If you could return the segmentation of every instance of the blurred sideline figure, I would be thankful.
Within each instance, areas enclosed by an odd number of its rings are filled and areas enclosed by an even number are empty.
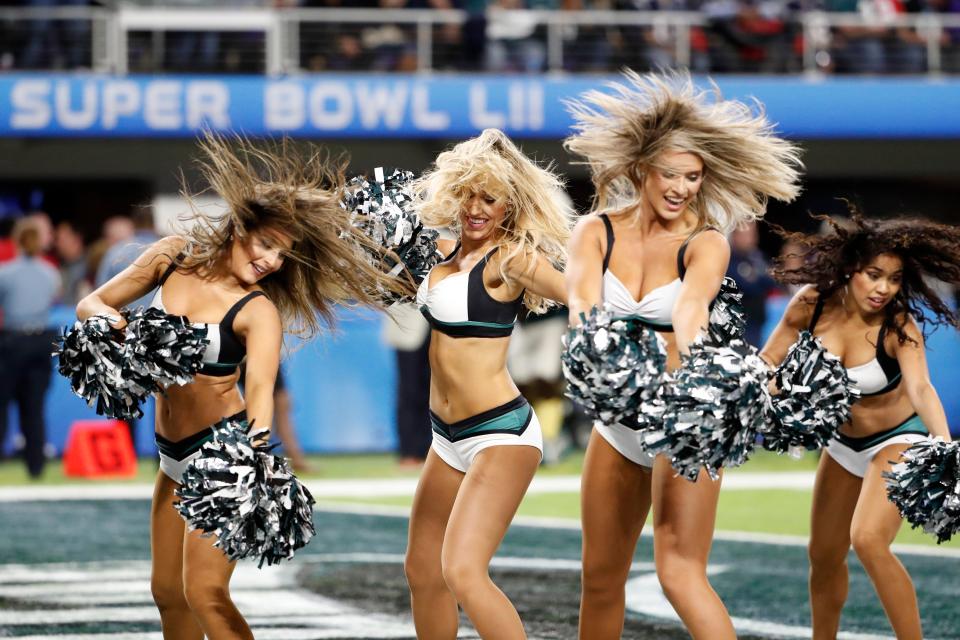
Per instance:
[[[44,404],[51,373],[51,353],[55,332],[48,328],[50,311],[61,290],[61,279],[58,271],[42,258],[43,244],[43,231],[36,219],[25,218],[15,225],[13,236],[20,254],[10,261],[0,265],[0,308],[4,322],[0,330],[0,454],[6,437],[9,402],[13,400],[18,404],[20,428],[25,444],[24,455],[29,475],[38,479],[42,474],[45,462],[44,448],[45,442]]]
[[[396,399],[396,426],[398,441],[398,462],[401,467],[419,466],[425,461],[432,438],[429,419],[429,405],[430,371],[428,354],[430,342],[430,327],[414,304],[391,306],[384,321],[382,334],[384,342],[394,349],[397,368]]]

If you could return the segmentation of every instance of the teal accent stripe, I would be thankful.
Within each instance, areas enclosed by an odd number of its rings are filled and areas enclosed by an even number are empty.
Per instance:
[[[433,317],[434,321],[438,324],[451,327],[458,326],[473,326],[505,329],[513,327],[513,323],[506,323],[506,324],[486,322],[477,321],[447,322],[439,320]]]
[[[213,435],[212,433],[202,439],[182,449],[177,448],[164,445],[158,443],[158,450],[168,457],[181,460],[200,449],[205,444],[213,440]]]
[[[516,409],[496,418],[484,422],[480,424],[460,432],[456,436],[458,439],[481,434],[488,431],[520,430],[526,422],[531,410],[530,404],[523,407]]]
[[[853,438],[839,434],[841,442],[852,449],[859,452],[875,446],[895,436],[906,434],[926,435],[930,433],[918,415],[914,415],[896,427],[873,436],[869,436],[862,438]]]

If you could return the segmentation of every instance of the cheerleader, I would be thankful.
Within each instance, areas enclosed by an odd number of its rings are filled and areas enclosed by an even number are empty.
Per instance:
[[[452,228],[458,241],[440,244],[446,259],[432,269],[420,286],[416,302],[431,325],[430,355],[430,410],[433,438],[414,499],[405,564],[417,636],[427,640],[456,638],[460,603],[482,638],[502,640],[525,638],[523,626],[514,606],[489,578],[488,567],[542,458],[542,436],[537,418],[507,372],[506,359],[510,335],[518,315],[525,310],[544,311],[552,300],[565,301],[563,276],[557,269],[564,260],[564,245],[569,236],[571,214],[557,176],[531,162],[501,131],[487,130],[439,155],[433,168],[418,180],[419,214],[427,226]]]
[[[212,436],[211,426],[225,417],[247,418],[257,430],[273,425],[274,388],[285,330],[309,337],[334,321],[334,304],[352,301],[374,305],[373,293],[381,277],[342,236],[351,230],[338,204],[343,180],[342,167],[335,167],[317,153],[305,161],[284,148],[260,148],[244,142],[234,149],[221,139],[209,136],[201,145],[203,178],[228,207],[222,215],[212,219],[197,215],[196,223],[186,235],[165,238],[151,246],[131,265],[78,303],[77,316],[82,320],[100,313],[120,319],[119,309],[156,288],[151,306],[205,326],[208,343],[199,373],[191,384],[170,387],[156,402],[156,438],[161,457],[151,509],[152,594],[160,612],[163,635],[167,640],[184,640],[253,638],[250,628],[230,598],[229,581],[235,564],[196,530],[190,532],[173,503],[185,468]],[[245,396],[238,391],[239,365],[246,359]]]
[[[596,191],[595,212],[578,222],[570,242],[567,283],[571,324],[577,325],[593,306],[605,305],[613,315],[638,318],[656,331],[666,348],[668,369],[676,368],[692,342],[707,327],[710,305],[720,290],[731,252],[723,232],[764,214],[768,196],[789,202],[798,194],[798,149],[774,135],[769,120],[743,103],[721,99],[718,92],[700,92],[687,75],[640,75],[627,71],[623,83],[611,85],[612,92],[590,91],[571,105],[576,131],[564,144],[590,166]],[[583,562],[580,639],[619,639],[624,625],[625,587],[640,532],[653,504],[655,563],[663,591],[694,638],[724,639],[736,637],[728,613],[707,579],[706,569],[712,539],[720,485],[702,473],[694,483],[676,475],[668,459],[644,452],[634,424],[596,424],[588,445],[582,479]]]
[[[779,231],[786,239],[803,247],[802,261],[780,261],[773,276],[786,285],[808,284],[797,292],[760,355],[772,365],[779,364],[802,330],[808,330],[844,363],[851,385],[860,392],[860,400],[852,406],[850,422],[842,426],[821,457],[814,488],[809,548],[810,576],[809,584],[814,639],[836,638],[848,589],[847,553],[852,546],[871,579],[897,639],[922,639],[921,623],[915,592],[908,572],[889,549],[903,521],[896,507],[888,500],[884,475],[911,444],[935,436],[951,440],[943,407],[929,379],[921,322],[957,326],[957,317],[931,285],[934,278],[956,286],[960,280],[960,229],[923,220],[870,221],[854,211],[849,227],[825,218],[833,231],[821,236]]]

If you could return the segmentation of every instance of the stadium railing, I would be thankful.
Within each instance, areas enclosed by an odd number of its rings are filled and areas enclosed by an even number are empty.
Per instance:
[[[656,11],[538,11],[490,9],[480,16],[457,10],[284,8],[160,7],[121,5],[116,7],[0,8],[0,70],[89,70],[112,73],[161,72],[264,73],[274,75],[329,71],[514,71],[587,72],[612,71],[624,65],[636,68],[687,67],[699,72],[796,73],[960,73],[960,14],[921,13],[871,16],[858,13],[805,12],[778,16],[710,15],[700,12]]]

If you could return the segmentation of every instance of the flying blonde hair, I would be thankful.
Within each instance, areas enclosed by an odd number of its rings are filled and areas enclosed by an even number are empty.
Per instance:
[[[229,143],[221,136],[208,133],[200,143],[201,158],[197,162],[202,176],[210,189],[226,202],[226,213],[212,217],[199,212],[186,188],[183,194],[191,204],[194,224],[186,234],[188,241],[185,253],[177,259],[178,267],[189,273],[211,274],[228,257],[232,242],[260,229],[276,229],[294,240],[280,269],[261,280],[259,284],[277,308],[286,331],[306,337],[314,336],[323,325],[333,328],[335,321],[335,305],[359,304],[380,308],[379,288],[410,293],[413,284],[387,276],[370,265],[359,250],[370,242],[350,225],[347,212],[339,206],[344,185],[345,158],[332,160],[326,153],[311,145],[305,157],[285,138],[279,143],[253,143],[243,138]]]
[[[475,193],[484,193],[507,205],[507,212],[497,244],[501,251],[500,276],[506,282],[511,283],[504,266],[520,256],[534,269],[536,256],[542,255],[559,269],[566,261],[566,246],[573,220],[572,206],[564,191],[563,181],[548,168],[541,167],[529,158],[501,131],[487,128],[478,136],[460,143],[438,156],[432,169],[422,175],[414,184],[419,213],[425,225],[440,228],[451,228],[459,237],[461,230],[460,217],[468,199]],[[532,311],[541,313],[555,303],[528,291],[524,295],[524,305]]]
[[[635,202],[639,197],[645,171],[665,151],[691,152],[701,158],[705,168],[702,185],[690,208],[698,215],[699,227],[714,226],[726,232],[744,222],[763,217],[769,197],[788,202],[799,194],[798,180],[803,167],[798,146],[777,136],[760,103],[755,101],[756,113],[745,102],[724,100],[717,85],[708,91],[697,88],[687,72],[641,75],[626,69],[623,83],[609,83],[610,92],[593,90],[566,104],[575,121],[573,134],[563,142],[567,150],[582,157],[591,170],[596,193],[594,208],[602,211],[617,203]]]

